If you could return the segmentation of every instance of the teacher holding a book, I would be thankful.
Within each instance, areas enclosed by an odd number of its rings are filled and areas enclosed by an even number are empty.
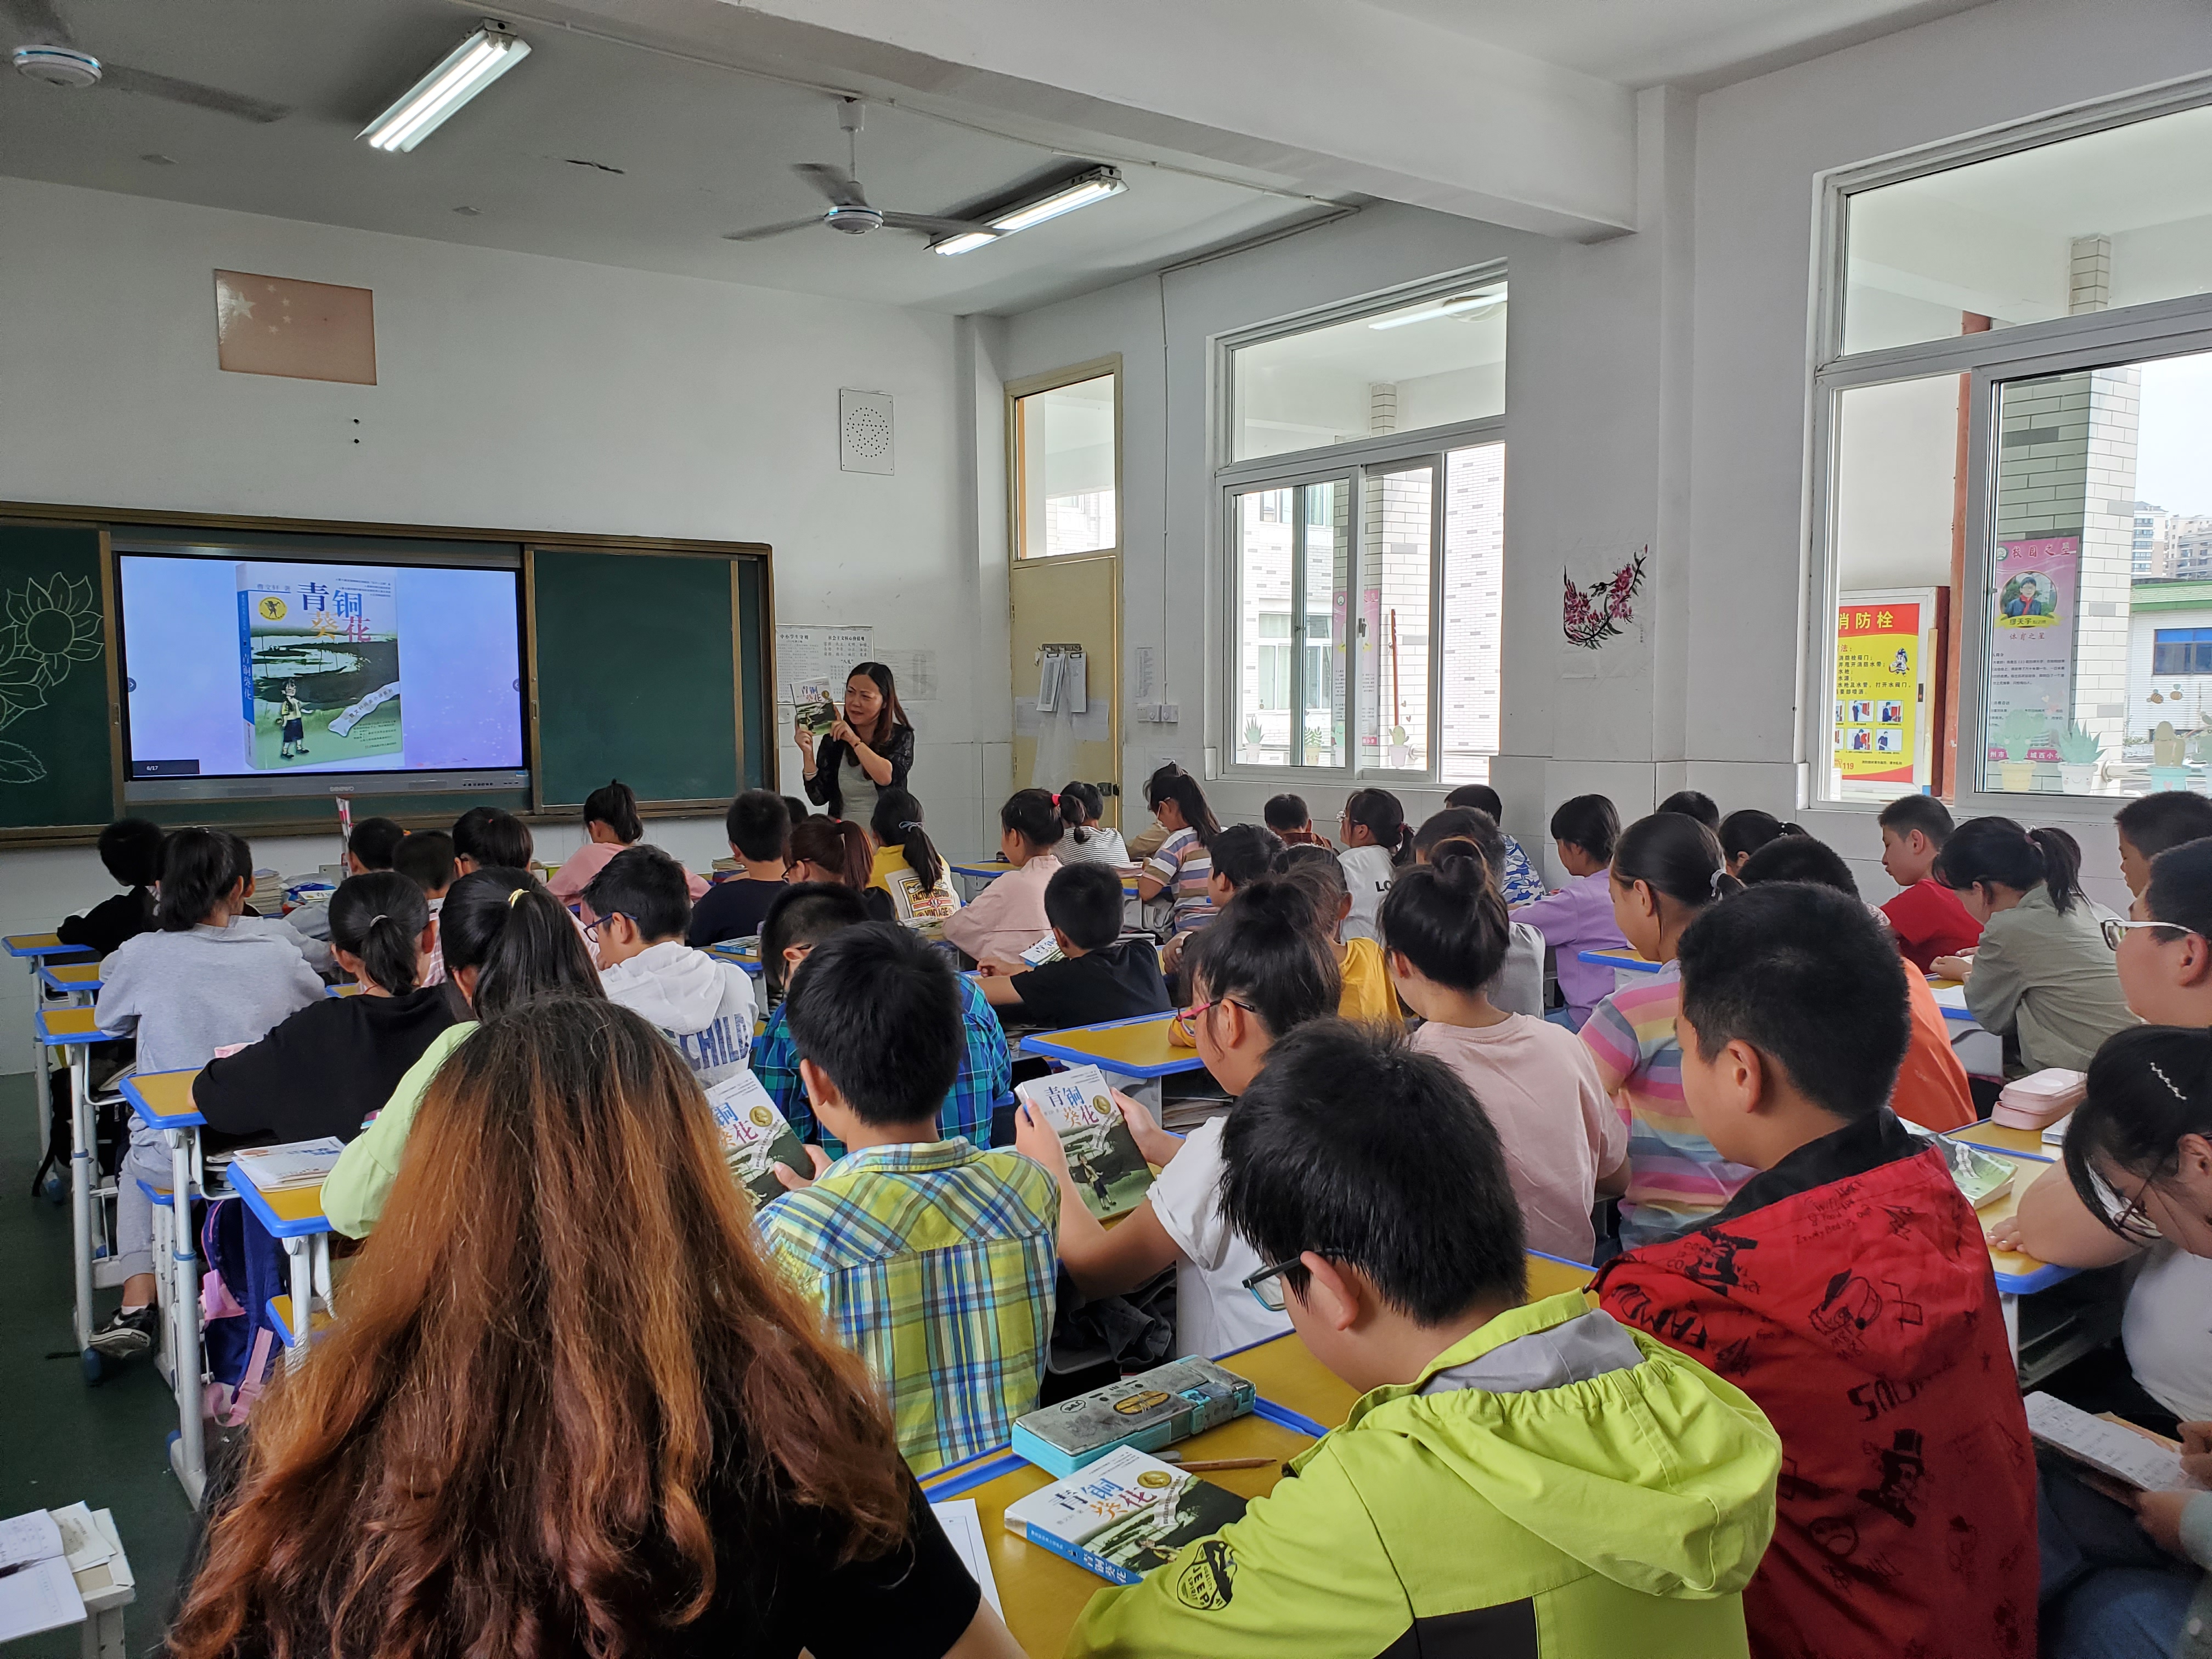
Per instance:
[[[827,685],[794,687],[795,739],[803,758],[805,791],[809,799],[823,807],[830,816],[866,825],[870,823],[879,789],[906,787],[915,744],[915,732],[897,698],[892,671],[882,663],[863,662],[848,675],[842,712],[829,696]]]

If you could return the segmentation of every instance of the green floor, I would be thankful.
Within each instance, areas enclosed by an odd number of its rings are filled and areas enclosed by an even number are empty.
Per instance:
[[[149,1363],[126,1366],[95,1389],[84,1384],[74,1346],[69,1209],[28,1195],[29,1181],[42,1150],[34,1141],[25,1074],[0,1078],[0,1517],[79,1500],[111,1510],[137,1583],[137,1601],[125,1613],[129,1651],[142,1654],[158,1640],[188,1537],[191,1510],[167,1465],[167,1439],[177,1425],[173,1400]],[[79,1632],[71,1626],[9,1644],[8,1659],[61,1659],[78,1654]],[[102,1316],[116,1299],[110,1291],[95,1302]]]

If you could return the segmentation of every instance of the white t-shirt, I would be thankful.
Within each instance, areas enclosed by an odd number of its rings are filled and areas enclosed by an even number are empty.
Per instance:
[[[1366,846],[1343,850],[1339,856],[1352,905],[1340,928],[1344,939],[1364,938],[1380,940],[1377,919],[1380,905],[1395,880],[1395,868],[1388,852],[1380,847]]]
[[[1216,1118],[1194,1130],[1157,1179],[1148,1196],[1157,1218],[1183,1258],[1177,1264],[1177,1324],[1175,1355],[1211,1358],[1291,1330],[1288,1316],[1265,1309],[1241,1281],[1266,1265],[1252,1246],[1227,1225],[1219,1200],[1224,1164],[1220,1144],[1226,1118]]]
[[[1085,839],[1079,843],[1071,830],[1053,848],[1063,866],[1080,863],[1097,863],[1124,866],[1133,861],[1119,830],[1095,824],[1087,826],[1083,832]]]
[[[1628,1126],[1608,1097],[1589,1050],[1573,1032],[1536,1018],[1517,1013],[1495,1026],[1474,1028],[1425,1022],[1410,1039],[1413,1048],[1443,1060],[1467,1083],[1497,1130],[1507,1159],[1510,1180],[1522,1206],[1528,1248],[1579,1262],[1589,1261],[1595,1241],[1590,1216],[1595,1179],[1618,1164],[1627,1151]]]
[[[2123,1340],[2130,1369],[2144,1389],[2179,1419],[2188,1421],[2212,1420],[2212,1261],[2163,1242],[2153,1246],[2129,1292],[2123,1321]]]

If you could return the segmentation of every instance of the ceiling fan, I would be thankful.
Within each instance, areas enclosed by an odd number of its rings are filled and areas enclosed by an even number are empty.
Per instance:
[[[831,204],[825,212],[784,222],[725,234],[724,240],[738,242],[757,242],[820,225],[855,236],[884,228],[915,231],[933,238],[972,236],[991,240],[997,234],[989,224],[961,219],[880,210],[868,204],[857,177],[857,136],[863,127],[864,110],[860,100],[841,99],[838,122],[848,138],[848,168],[843,172],[819,163],[799,163],[792,169],[824,196]]]
[[[0,0],[0,16],[15,40],[11,58],[19,74],[66,89],[105,87],[185,105],[263,125],[280,120],[290,112],[289,107],[156,73],[106,62],[79,48],[50,0]]]

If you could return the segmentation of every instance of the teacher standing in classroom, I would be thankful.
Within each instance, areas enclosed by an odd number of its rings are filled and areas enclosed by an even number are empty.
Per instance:
[[[802,726],[795,728],[794,738],[803,758],[805,793],[832,817],[866,826],[871,821],[878,790],[906,787],[915,743],[915,731],[899,702],[891,670],[879,662],[863,662],[848,674],[841,715],[827,734],[817,754],[813,734]]]

